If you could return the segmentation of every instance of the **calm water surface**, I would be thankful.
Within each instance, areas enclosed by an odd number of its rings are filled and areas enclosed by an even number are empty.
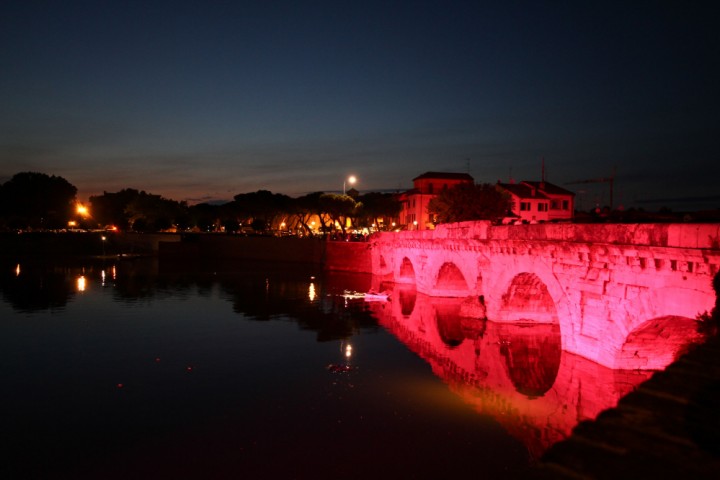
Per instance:
[[[390,302],[369,302],[344,296],[344,291],[367,291],[375,280],[363,275],[324,274],[309,268],[268,266],[219,266],[187,270],[148,259],[45,264],[3,263],[0,310],[0,359],[2,386],[2,456],[0,478],[433,478],[472,474],[488,478],[521,478],[547,447],[567,436],[578,421],[598,415],[646,377],[637,373],[612,371],[561,352],[558,330],[550,326],[502,325],[461,315],[458,301],[426,298],[409,289],[395,288]]]

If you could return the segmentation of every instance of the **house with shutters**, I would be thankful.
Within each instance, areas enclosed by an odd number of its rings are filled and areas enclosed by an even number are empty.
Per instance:
[[[511,198],[511,212],[519,221],[528,222],[569,221],[573,219],[575,193],[545,181],[523,181],[519,183],[498,183],[497,188],[509,194]]]

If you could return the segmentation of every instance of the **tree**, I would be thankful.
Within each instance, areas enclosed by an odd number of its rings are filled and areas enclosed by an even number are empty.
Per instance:
[[[7,182],[0,187],[0,216],[4,217],[9,225],[16,228],[64,228],[75,211],[77,188],[62,177],[33,172],[23,172],[15,175]]]
[[[428,213],[435,218],[435,223],[447,223],[464,221],[483,220],[497,221],[505,216],[510,207],[510,196],[500,191],[492,184],[461,183],[451,188],[442,191],[435,197],[431,199],[428,205]]]
[[[254,220],[262,220],[267,227],[272,227],[276,222],[275,220],[290,209],[291,198],[283,194],[275,194],[266,190],[260,190],[253,193],[247,193],[235,195],[233,205],[241,219],[248,217]]]
[[[397,199],[396,195],[387,193],[370,192],[360,197],[359,200],[362,204],[361,220],[368,225],[372,224],[379,225],[381,218],[385,220],[384,225],[387,228],[388,223],[393,219],[398,217],[402,207],[401,203]]]
[[[103,195],[97,196],[91,196],[89,200],[93,217],[102,225],[113,225],[122,230],[128,230],[130,225],[130,220],[127,206],[136,198],[140,195],[140,191],[133,189],[124,189],[115,193],[103,192]]]
[[[185,202],[179,202],[163,198],[159,195],[155,195],[133,189],[125,189],[115,193],[104,192],[102,196],[96,196],[90,197],[91,208],[94,218],[103,225],[114,225],[123,230],[130,229],[137,231],[156,231],[169,229],[179,221],[186,222],[188,212],[188,208]]]
[[[333,222],[339,224],[344,235],[347,218],[352,215],[356,206],[355,200],[351,197],[347,195],[331,194],[327,193],[320,196],[319,200],[322,211],[329,215]]]
[[[290,207],[290,213],[295,216],[299,225],[309,234],[313,231],[309,223],[314,215],[319,219],[321,231],[325,232],[327,229],[324,212],[322,211],[320,198],[325,192],[314,192],[297,198],[292,200]]]

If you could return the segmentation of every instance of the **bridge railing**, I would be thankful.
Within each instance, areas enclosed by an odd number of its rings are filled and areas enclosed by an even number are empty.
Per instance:
[[[550,223],[530,225],[494,226],[485,221],[439,224],[435,230],[411,231],[396,233],[384,233],[381,238],[391,239],[394,234],[406,239],[453,239],[470,238],[480,240],[537,240],[592,243],[604,243],[624,245],[720,250],[720,223],[704,224],[554,224]]]

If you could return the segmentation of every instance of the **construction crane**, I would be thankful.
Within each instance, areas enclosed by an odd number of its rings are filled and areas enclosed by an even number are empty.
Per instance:
[[[609,177],[604,177],[591,179],[579,180],[571,182],[567,182],[566,184],[578,184],[601,183],[609,183],[609,206],[611,211],[613,208],[613,196],[615,172]]]

